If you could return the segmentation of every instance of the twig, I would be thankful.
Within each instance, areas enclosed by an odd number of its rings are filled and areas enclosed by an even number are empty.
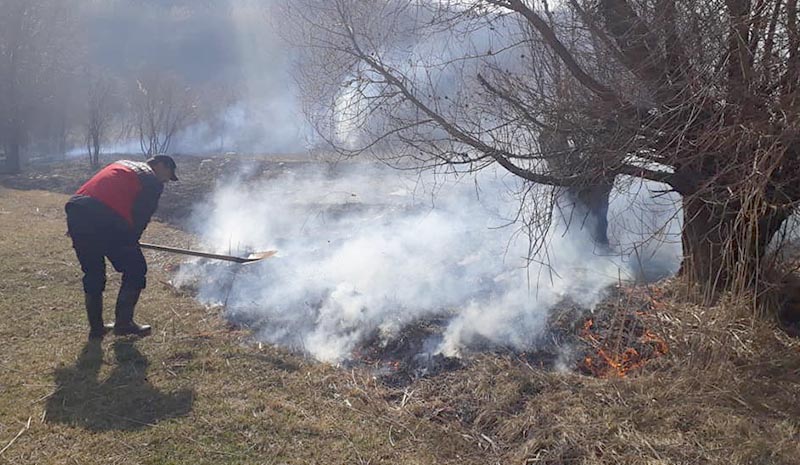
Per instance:
[[[59,391],[59,388],[55,389],[49,393],[35,400],[30,402],[30,404],[33,404],[38,403],[50,398],[51,397]]]
[[[29,417],[26,424],[8,444],[1,450],[0,451],[0,455],[2,455],[6,450],[10,448],[13,444],[23,433],[29,429],[30,429],[31,421],[32,417]]]
[[[223,305],[226,309],[228,306],[228,301],[233,288],[234,287],[237,276],[242,267],[238,266],[239,267],[235,267],[234,272],[233,270],[231,281],[226,293]]]
[[[493,450],[497,450],[497,446],[494,440],[493,440],[485,434],[481,433],[480,436],[483,439],[488,442],[488,443],[491,447]]]

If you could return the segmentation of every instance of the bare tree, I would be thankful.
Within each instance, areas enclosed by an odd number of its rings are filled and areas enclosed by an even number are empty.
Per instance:
[[[600,177],[567,186],[560,186],[561,193],[559,197],[568,225],[578,223],[579,228],[588,230],[590,238],[599,246],[605,248],[609,248],[608,225],[608,209],[609,199],[614,183],[614,177]],[[540,130],[538,137],[538,142],[542,152],[557,155],[547,160],[549,170],[566,175],[586,171],[584,156],[575,145],[574,140],[576,135],[564,130],[556,130],[552,131]]]
[[[102,145],[107,137],[109,128],[113,119],[113,108],[112,104],[113,92],[112,80],[104,76],[100,76],[90,73],[87,99],[86,140],[87,151],[89,156],[90,166],[95,169],[100,167],[100,157]]]
[[[38,121],[53,119],[52,104],[64,94],[65,77],[74,67],[75,49],[79,48],[80,41],[74,40],[75,22],[70,1],[59,2],[52,0],[7,0],[2,3],[2,14],[0,18],[0,149],[5,155],[5,172],[16,173],[20,171],[22,153]],[[65,136],[65,123],[62,118],[55,130]]]
[[[203,97],[197,106],[193,120],[202,123],[206,129],[203,140],[197,140],[196,143],[204,144],[209,148],[213,147],[220,153],[226,153],[226,146],[230,141],[226,141],[226,134],[229,130],[226,114],[240,101],[241,96],[230,82],[215,81],[205,85],[198,91]],[[209,138],[213,134],[213,140]]]
[[[139,139],[142,152],[146,157],[167,152],[176,134],[190,123],[195,115],[197,107],[194,95],[191,88],[182,83],[175,77],[159,73],[151,73],[147,77],[137,80],[131,98],[131,105],[134,118],[134,129]]]
[[[798,126],[800,55],[796,0],[727,1],[615,0],[569,0],[560,11],[551,11],[545,1],[501,0],[445,2],[331,0],[290,4],[284,11],[296,34],[292,39],[306,46],[298,78],[309,97],[307,108],[320,134],[345,153],[380,152],[382,141],[401,141],[405,149],[389,156],[418,166],[476,170],[495,163],[529,183],[550,187],[551,199],[563,191],[604,185],[621,175],[661,183],[682,196],[684,259],[681,272],[710,296],[733,286],[752,286],[762,273],[768,244],[800,200]],[[440,84],[448,72],[457,74],[456,87]],[[541,135],[556,134],[562,143],[548,143]],[[341,138],[342,127],[359,136]],[[468,44],[451,54],[454,44]]]

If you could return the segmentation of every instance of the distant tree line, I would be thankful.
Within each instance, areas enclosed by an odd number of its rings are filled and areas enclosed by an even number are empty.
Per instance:
[[[107,146],[116,142],[138,141],[143,156],[169,151],[177,133],[197,121],[213,119],[225,105],[231,103],[231,87],[218,84],[205,86],[201,89],[191,85],[168,69],[143,66],[138,72],[121,74],[119,70],[105,69],[93,62],[89,52],[87,29],[78,0],[0,0],[0,172],[13,174],[21,171],[26,161],[37,159],[60,159],[70,148],[85,147],[90,166],[96,168],[101,164],[100,155]]]

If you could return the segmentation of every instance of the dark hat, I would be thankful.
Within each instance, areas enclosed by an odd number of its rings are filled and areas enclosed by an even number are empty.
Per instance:
[[[157,163],[162,163],[166,166],[170,168],[172,172],[172,176],[169,178],[173,181],[179,181],[175,174],[176,170],[176,163],[173,158],[167,155],[159,154],[154,156],[148,160],[148,163],[156,164]]]

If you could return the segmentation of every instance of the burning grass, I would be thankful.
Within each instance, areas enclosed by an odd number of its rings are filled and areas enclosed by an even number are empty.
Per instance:
[[[445,372],[463,369],[481,354],[494,354],[501,357],[508,356],[533,369],[545,371],[576,371],[599,378],[620,378],[635,374],[648,364],[669,353],[669,346],[661,334],[662,330],[655,316],[664,303],[663,289],[655,286],[632,287],[620,285],[608,288],[606,297],[594,309],[584,308],[567,297],[549,311],[546,328],[532,346],[522,351],[498,345],[489,341],[479,342],[464,350],[461,357],[447,357],[435,351],[449,320],[448,315],[414,321],[395,334],[385,335],[377,331],[354,350],[346,366],[359,366],[371,368],[376,377],[391,386],[405,386],[421,378],[436,376]]]
[[[447,318],[443,317],[417,321],[405,327],[397,334],[389,338],[384,337],[377,331],[353,351],[352,358],[346,362],[346,366],[367,368],[385,384],[396,387],[405,386],[420,378],[434,376],[443,372],[461,369],[464,365],[464,360],[456,357],[449,357],[433,352],[447,323]]]
[[[580,332],[580,338],[586,344],[585,355],[579,368],[583,372],[600,378],[623,377],[642,368],[651,361],[668,354],[669,346],[662,336],[657,333],[657,329],[651,327],[655,320],[651,317],[662,302],[660,298],[661,290],[654,286],[640,288],[632,287],[618,287],[616,295],[602,303],[594,312],[598,315],[586,319]]]
[[[427,420],[461,424],[477,446],[494,450],[510,463],[562,464],[639,463],[788,464],[797,462],[800,406],[797,405],[799,368],[798,345],[767,322],[749,319],[744,311],[728,302],[707,310],[666,300],[662,309],[649,316],[660,323],[664,336],[654,346],[668,345],[671,349],[638,369],[625,372],[625,378],[607,370],[624,368],[606,364],[605,379],[584,376],[575,372],[548,372],[529,366],[514,356],[481,356],[462,371],[416,383],[407,409]]]

